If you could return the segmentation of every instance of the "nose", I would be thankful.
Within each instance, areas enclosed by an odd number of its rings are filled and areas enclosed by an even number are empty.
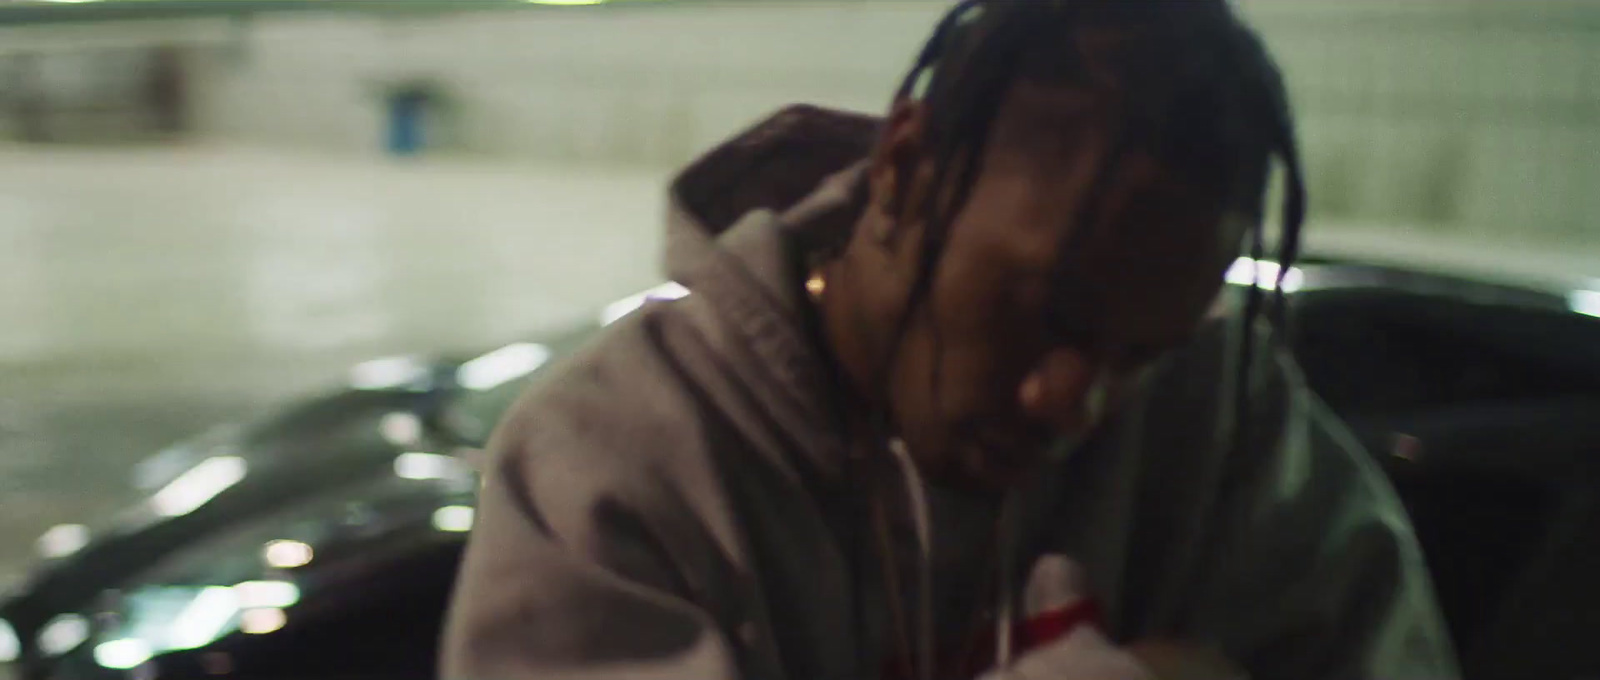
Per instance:
[[[1109,372],[1081,351],[1063,348],[1049,352],[1023,380],[1018,393],[1019,406],[1027,416],[1062,433],[1074,432],[1087,426],[1097,419],[1110,396],[1111,382]]]

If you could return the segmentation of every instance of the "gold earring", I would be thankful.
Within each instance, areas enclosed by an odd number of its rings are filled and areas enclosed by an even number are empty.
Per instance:
[[[812,271],[805,283],[805,289],[813,301],[819,301],[826,290],[827,284],[825,277],[821,269],[819,268]]]

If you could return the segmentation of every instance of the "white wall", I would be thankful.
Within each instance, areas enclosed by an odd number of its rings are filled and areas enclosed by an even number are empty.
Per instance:
[[[224,389],[246,379],[268,386],[335,380],[344,365],[376,354],[483,348],[594,317],[604,304],[660,282],[661,186],[654,173],[615,171],[596,173],[476,163],[380,164],[285,153],[180,149],[72,151],[0,148],[0,382],[77,372],[100,393],[120,384],[137,391]]]
[[[1347,9],[1299,14],[1262,2],[1261,27],[1282,61],[1297,101],[1316,214],[1326,219],[1384,221],[1411,229],[1459,234],[1487,240],[1538,241],[1557,248],[1575,244],[1600,252],[1599,200],[1592,188],[1600,185],[1600,27],[1600,4],[1501,1],[1495,2],[1352,4]]]
[[[200,140],[378,158],[384,146],[384,88],[403,81],[427,79],[443,84],[454,100],[452,147],[460,155],[579,168],[638,167],[663,172],[782,104],[804,101],[869,110],[879,109],[945,3],[922,0],[815,0],[806,2],[708,2],[419,14],[288,13],[258,16],[240,25],[216,20],[0,30],[0,53],[175,42],[193,46],[197,132]],[[1508,235],[1559,245],[1572,238],[1600,248],[1591,217],[1600,208],[1600,104],[1600,3],[1556,0],[1246,0],[1241,3],[1282,60],[1298,105],[1317,214],[1321,219],[1378,221],[1493,239]]]
[[[937,15],[937,2],[822,2],[676,8],[651,6],[515,12],[481,11],[442,17],[385,19],[294,15],[260,18],[252,23],[238,61],[211,67],[201,88],[204,132],[212,137],[367,152],[377,151],[382,139],[381,93],[383,84],[425,77],[445,83],[459,103],[463,144],[470,153],[600,165],[672,165],[785,102],[810,101],[878,109]]]
[[[614,7],[403,18],[295,15],[258,18],[248,27],[234,59],[209,61],[200,91],[202,132],[207,138],[374,155],[380,153],[384,124],[380,96],[384,83],[427,77],[446,84],[458,104],[458,147],[466,154],[580,166],[668,168],[779,106],[799,100],[867,110],[879,109],[944,4],[935,2],[821,0],[805,3]],[[1438,228],[1490,238],[1507,233],[1557,244],[1572,238],[1600,248],[1591,218],[1600,208],[1600,94],[1600,4],[1519,0],[1392,3],[1258,0],[1244,4],[1285,66],[1297,98],[1318,216],[1329,219],[1387,220],[1413,228]]]

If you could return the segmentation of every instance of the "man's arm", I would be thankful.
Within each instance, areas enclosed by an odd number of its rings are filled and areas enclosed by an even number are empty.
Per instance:
[[[723,680],[737,677],[731,650],[710,616],[683,597],[680,577],[644,527],[648,525],[621,501],[602,490],[605,483],[559,463],[541,466],[542,483],[530,483],[525,458],[502,450],[487,473],[474,528],[461,568],[446,628],[440,673],[443,680],[507,680],[641,677],[654,680]]]

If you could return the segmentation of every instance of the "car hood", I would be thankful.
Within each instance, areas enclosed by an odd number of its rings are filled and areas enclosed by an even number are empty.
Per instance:
[[[163,451],[136,466],[133,482],[148,496],[123,511],[84,522],[78,529],[89,538],[43,560],[0,601],[0,619],[9,621],[20,637],[34,636],[54,612],[77,607],[127,573],[147,567],[167,554],[233,532],[237,526],[318,495],[366,480],[394,476],[428,477],[459,463],[454,458],[482,442],[496,417],[520,390],[524,380],[554,356],[573,352],[601,325],[664,293],[654,289],[612,305],[593,322],[547,336],[544,342],[516,342],[472,356],[382,357],[353,367],[343,389],[297,403],[264,419],[238,426],[220,426]],[[469,399],[473,409],[453,406]]]
[[[459,545],[472,524],[477,478],[465,465],[440,462],[427,474],[375,476],[305,495],[297,501],[220,531],[193,538],[159,557],[136,565],[120,565],[78,585],[85,596],[57,603],[38,601],[31,615],[41,623],[17,629],[29,673],[48,671],[68,677],[92,677],[106,669],[129,669],[159,655],[208,647],[220,640],[264,633],[262,617],[284,620],[331,607],[379,577],[393,555]]]
[[[36,633],[53,611],[80,605],[119,577],[153,563],[167,554],[266,513],[395,469],[406,453],[413,462],[442,447],[419,434],[409,442],[393,436],[396,422],[418,424],[438,394],[430,392],[352,390],[306,401],[274,417],[243,427],[220,427],[155,455],[136,468],[134,482],[143,488],[146,497],[116,513],[83,522],[89,539],[65,553],[43,559],[0,603],[0,617],[9,620],[21,638]]]
[[[422,436],[420,421],[458,390],[449,377],[463,361],[453,357],[423,359],[411,357],[388,357],[366,362],[353,368],[347,386],[298,402],[258,420],[242,424],[223,424],[163,450],[135,465],[131,481],[136,488],[147,491],[157,490],[205,459],[218,456],[239,456],[254,464],[320,461],[329,447],[363,446],[375,435],[394,445],[408,445]],[[390,431],[385,433],[386,417]]]

